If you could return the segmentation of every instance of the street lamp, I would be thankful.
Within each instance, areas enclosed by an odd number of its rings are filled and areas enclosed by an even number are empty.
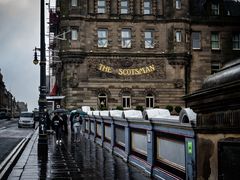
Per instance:
[[[45,0],[41,0],[41,4],[40,9],[41,7],[40,16],[40,48],[35,47],[34,58],[33,63],[36,65],[39,61],[40,67],[40,84],[39,91],[40,91],[38,103],[39,105],[39,130],[38,149],[38,156],[44,159],[47,159],[48,151],[48,142],[46,128],[46,124],[45,111],[47,102],[46,97],[46,64],[45,45],[45,21],[44,12],[45,4]],[[40,62],[37,58],[37,50],[40,50]]]

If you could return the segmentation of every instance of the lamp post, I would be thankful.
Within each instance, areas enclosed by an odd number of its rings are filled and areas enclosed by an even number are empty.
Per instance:
[[[46,120],[45,116],[46,100],[46,64],[45,45],[45,17],[44,12],[45,4],[45,0],[41,0],[40,23],[40,49],[36,48],[35,49],[33,64],[38,64],[37,54],[37,50],[40,50],[40,83],[39,92],[40,90],[38,105],[39,103],[39,130],[38,149],[38,155],[43,158],[47,157],[48,149],[48,143],[46,129]]]

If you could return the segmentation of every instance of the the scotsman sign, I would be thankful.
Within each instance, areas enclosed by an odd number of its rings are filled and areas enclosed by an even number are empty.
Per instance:
[[[99,64],[98,69],[99,70],[103,72],[108,73],[117,74],[121,76],[130,76],[146,74],[153,72],[156,70],[155,65],[152,65],[154,64],[145,67],[135,68],[129,68],[121,69],[123,68],[114,69],[114,68],[103,64]]]

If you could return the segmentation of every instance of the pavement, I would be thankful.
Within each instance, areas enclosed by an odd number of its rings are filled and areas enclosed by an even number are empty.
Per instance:
[[[38,128],[31,138],[23,152],[15,165],[12,170],[7,179],[12,180],[55,179],[62,179],[66,180],[79,179],[93,180],[110,179],[108,180],[117,179],[121,179],[126,180],[131,179],[144,180],[151,179],[145,175],[147,174],[142,173],[141,170],[125,162],[120,158],[114,155],[110,152],[83,136],[81,136],[80,142],[74,143],[70,132],[69,134],[64,136],[63,140],[62,145],[56,144],[55,134],[48,134],[48,158],[44,161],[38,157],[37,144],[38,146]]]

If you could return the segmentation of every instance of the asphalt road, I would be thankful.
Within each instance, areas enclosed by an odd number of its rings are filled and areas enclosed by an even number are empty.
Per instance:
[[[22,139],[28,136],[28,134],[33,132],[35,130],[31,128],[18,128],[18,119],[14,119],[8,120],[1,119],[0,122],[0,163],[2,163],[2,162],[8,155],[17,145]]]

